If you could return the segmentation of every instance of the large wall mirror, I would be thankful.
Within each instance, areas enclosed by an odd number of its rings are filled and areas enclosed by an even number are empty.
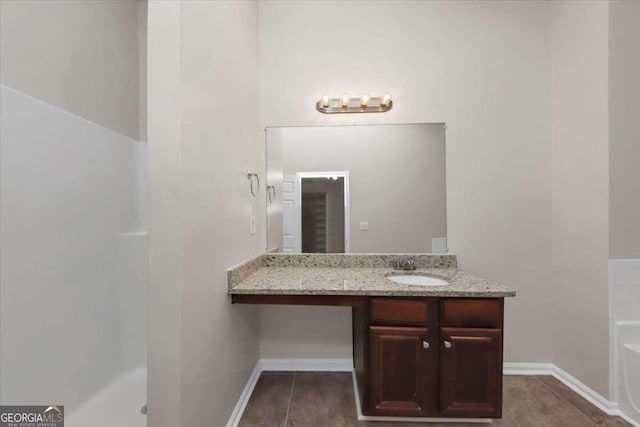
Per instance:
[[[407,124],[403,125],[382,125],[266,128],[267,208],[267,251],[289,253],[446,253],[445,124]]]

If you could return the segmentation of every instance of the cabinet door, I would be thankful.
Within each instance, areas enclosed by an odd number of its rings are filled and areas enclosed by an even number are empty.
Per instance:
[[[425,407],[425,379],[427,354],[430,350],[426,340],[427,336],[427,328],[417,327],[399,327],[369,326],[369,413],[377,415],[400,416],[413,416],[422,415]]]
[[[500,418],[502,409],[502,331],[498,329],[470,328],[441,328],[441,341],[440,345],[441,363],[441,382],[440,380],[442,413],[448,416],[481,417]]]

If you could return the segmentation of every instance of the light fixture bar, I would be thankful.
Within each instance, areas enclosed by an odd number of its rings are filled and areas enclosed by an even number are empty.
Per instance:
[[[316,110],[322,113],[327,114],[360,113],[380,113],[388,111],[393,107],[393,102],[390,95],[386,94],[381,97],[370,97],[367,95],[351,98],[348,94],[344,94],[339,98],[330,98],[325,94],[316,104]]]

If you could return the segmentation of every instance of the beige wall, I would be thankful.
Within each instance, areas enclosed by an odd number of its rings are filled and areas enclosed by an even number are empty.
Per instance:
[[[150,318],[149,395],[149,423],[155,427],[176,426],[225,425],[256,363],[258,355],[258,316],[255,307],[231,304],[226,292],[226,268],[261,251],[260,227],[256,235],[249,235],[249,219],[265,198],[253,199],[249,192],[246,170],[259,168],[258,95],[258,11],[256,2],[151,2],[149,20],[149,150],[150,188],[149,227],[150,303],[153,307]]]
[[[246,169],[258,169],[260,163],[258,131],[258,13],[257,2],[182,2],[180,31],[181,81],[182,208],[184,257],[184,284],[182,330],[183,371],[182,376],[182,426],[223,425],[228,418],[255,366],[258,356],[258,340],[257,309],[251,306],[231,305],[227,294],[226,269],[261,251],[259,234],[249,235],[249,217],[254,214],[258,203],[263,204],[265,198],[254,199],[249,192]],[[229,105],[219,100],[234,100]],[[262,225],[257,231],[263,234]]]
[[[150,2],[148,17],[148,193],[148,308],[148,348],[147,355],[148,377],[148,426],[167,427],[180,425],[181,403],[181,360],[182,356],[180,344],[183,283],[182,271],[183,249],[182,245],[180,177],[182,168],[180,144],[180,114],[179,35],[180,25],[179,2]]]
[[[640,109],[640,7],[640,1],[611,1],[609,8],[609,74],[610,166],[610,258],[640,258],[640,122],[638,116]]]
[[[608,282],[609,198],[608,90],[608,4],[604,2],[553,2],[552,7],[553,96],[552,101],[553,126],[552,131],[552,253],[553,257],[552,274],[548,289],[555,305],[553,335],[553,349],[554,363],[604,396],[608,395]]]
[[[139,109],[144,107],[144,97],[139,98],[139,61],[140,53],[146,51],[144,38],[138,35],[138,13],[146,13],[146,1],[110,1],[106,0],[90,1],[35,1],[3,0],[0,4],[0,49],[2,57],[0,64],[1,83],[10,87],[135,139],[140,139]]]
[[[364,123],[447,122],[447,212],[449,248],[458,255],[463,269],[514,287],[519,295],[506,303],[505,360],[509,362],[553,362],[604,396],[608,396],[607,267],[609,248],[608,6],[607,2],[411,2],[339,3],[309,2],[293,5],[272,1],[261,5],[262,117],[266,125],[290,126]],[[326,313],[316,309],[264,308],[261,315],[261,355],[271,357],[313,357],[319,342],[294,341],[298,329],[309,327],[312,335],[316,324],[328,325],[322,332],[326,345],[321,354],[348,358],[348,334],[337,321],[349,322],[349,311]],[[612,188],[611,215],[620,222],[610,235],[615,248],[636,243],[635,183],[630,180],[635,147],[635,122],[620,114],[612,129]],[[321,94],[388,92],[394,95],[394,109],[387,114],[358,117],[320,115],[312,107]],[[612,82],[626,82],[624,88],[612,89],[612,106],[632,115],[635,96],[623,97],[625,89],[633,94],[634,44],[622,51],[619,66],[612,65]],[[387,30],[379,38],[364,30],[367,22],[385,21]],[[613,14],[630,14],[633,7],[616,12],[621,4],[612,4]],[[618,31],[629,35],[631,24],[622,25]],[[632,198],[619,206],[620,193]],[[290,54],[305,51],[304,56]]]
[[[450,250],[459,255],[461,268],[487,278],[507,284],[517,290],[519,296],[506,302],[505,358],[510,362],[549,362],[553,359],[549,298],[551,254],[551,72],[548,2],[285,2],[260,2],[261,106],[262,125],[274,126],[447,122],[447,225]],[[261,357],[350,357],[350,313],[348,309],[266,307],[261,314]],[[380,94],[388,90],[394,98],[394,107],[389,113],[364,115],[322,115],[313,106],[322,93]],[[380,32],[373,23],[382,23]]]

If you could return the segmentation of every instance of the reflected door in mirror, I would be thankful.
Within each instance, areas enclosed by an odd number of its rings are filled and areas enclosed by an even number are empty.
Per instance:
[[[323,177],[307,177],[301,176],[301,225],[302,253],[345,253],[345,181],[344,177],[329,176]]]

